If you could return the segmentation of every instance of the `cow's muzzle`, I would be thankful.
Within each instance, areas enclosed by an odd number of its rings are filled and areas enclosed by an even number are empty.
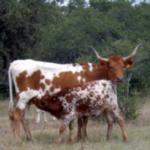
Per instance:
[[[117,77],[117,80],[115,81],[119,82],[123,82],[124,81],[124,77]]]

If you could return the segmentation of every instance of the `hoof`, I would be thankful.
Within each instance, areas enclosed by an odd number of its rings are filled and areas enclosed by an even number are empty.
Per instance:
[[[61,142],[61,140],[59,139],[55,139],[53,142],[53,144],[60,144]]]
[[[68,139],[67,143],[70,144],[72,144],[76,142],[76,141],[75,137],[74,139]]]
[[[123,141],[124,143],[128,143],[128,138],[124,138]]]
[[[75,136],[77,137],[75,138],[77,142],[80,142],[82,140],[82,136],[81,135],[77,135],[79,136]]]

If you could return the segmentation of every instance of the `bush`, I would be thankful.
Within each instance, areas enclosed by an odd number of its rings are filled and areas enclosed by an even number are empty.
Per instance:
[[[139,99],[138,98],[140,93],[135,91],[132,91],[132,88],[131,90],[128,83],[124,83],[118,86],[118,102],[122,112],[123,112],[127,119],[136,119],[138,115],[138,107],[139,101],[138,101]]]

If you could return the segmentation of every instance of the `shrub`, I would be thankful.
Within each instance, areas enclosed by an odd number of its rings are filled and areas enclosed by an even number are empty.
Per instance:
[[[138,107],[139,101],[138,103],[139,92],[133,91],[130,88],[128,84],[129,83],[124,83],[118,86],[118,102],[122,112],[123,112],[127,119],[136,119],[138,115]]]

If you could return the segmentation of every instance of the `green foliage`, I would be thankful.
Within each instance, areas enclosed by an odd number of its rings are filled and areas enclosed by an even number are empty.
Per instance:
[[[118,99],[119,105],[121,109],[122,113],[123,112],[127,119],[136,119],[138,115],[138,104],[140,103],[138,98],[139,96],[139,92],[136,92],[129,88],[132,88],[126,83],[124,83],[118,86]]]

